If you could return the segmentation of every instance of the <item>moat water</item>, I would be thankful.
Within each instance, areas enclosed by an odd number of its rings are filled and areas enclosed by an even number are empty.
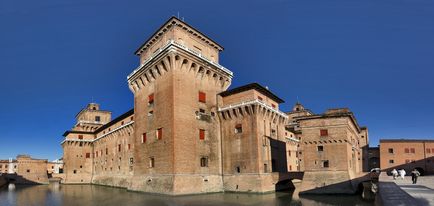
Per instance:
[[[12,185],[4,187],[0,189],[0,206],[10,206],[14,205],[33,206],[56,206],[60,205],[67,206],[92,206],[96,205],[109,206],[132,206],[136,205],[149,206],[242,206],[250,205],[255,206],[272,206],[276,205],[281,206],[304,205],[313,206],[318,205],[361,205],[373,205],[373,203],[363,201],[359,196],[326,196],[318,195],[298,196],[297,191],[289,191],[264,194],[217,193],[212,194],[183,196],[173,197],[161,195],[157,195],[135,192],[131,192],[124,189],[93,185],[63,185],[56,183],[52,183],[49,185],[38,185],[34,186]]]

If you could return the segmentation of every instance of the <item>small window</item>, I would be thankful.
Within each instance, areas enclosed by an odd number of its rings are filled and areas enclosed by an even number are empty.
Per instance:
[[[394,160],[392,159],[388,161],[390,162],[388,163],[393,164],[394,162]]]
[[[430,149],[429,148],[427,149],[426,150],[427,153],[431,153]]]
[[[149,160],[149,167],[152,168],[155,166],[155,162],[154,157],[150,157]]]
[[[78,135],[78,139],[81,139],[79,140],[83,139],[83,135]]]
[[[266,164],[264,164],[264,173],[268,173],[268,165]]]
[[[235,129],[235,133],[242,133],[242,124],[236,124]]]
[[[236,172],[238,173],[242,172],[240,170],[240,166],[237,166],[236,168]]]
[[[410,151],[410,152],[414,154],[415,152],[415,148],[411,148]]]
[[[149,95],[148,98],[148,104],[150,104],[150,105],[154,103],[154,94],[153,93]]]
[[[118,147],[118,152],[121,152],[121,144],[119,144]]]
[[[147,136],[146,133],[143,133],[142,136],[142,143],[146,143]]]
[[[199,109],[199,113],[204,114],[205,114],[205,110],[203,109]]]
[[[108,153],[108,148],[106,148],[106,156]]]
[[[82,165],[80,165],[80,168],[82,168]]]
[[[79,147],[82,147],[83,145],[83,143],[81,141],[79,144]]]
[[[321,129],[320,132],[320,136],[323,137],[328,136],[328,130],[326,129]]]
[[[329,168],[329,162],[330,161],[326,160],[324,161],[323,162],[323,167],[325,168]]]
[[[325,150],[324,149],[323,146],[317,146],[317,151],[321,152]]]
[[[200,140],[204,140],[205,138],[205,130],[203,129],[199,129],[199,138]]]
[[[95,116],[95,121],[98,122],[100,121],[100,116]]]
[[[203,157],[200,159],[200,163],[201,167],[208,167],[208,158],[207,157]]]
[[[78,172],[75,170],[73,170],[73,173],[76,174]]]
[[[291,151],[288,151],[288,156],[291,157]]]
[[[409,153],[409,148],[405,148],[405,153]]]
[[[131,148],[131,144],[128,144],[128,150],[132,149]]]
[[[198,98],[199,102],[206,103],[206,93],[202,92],[199,91],[198,96]]]
[[[258,95],[258,100],[261,101],[263,101],[263,98],[259,96]]]
[[[274,104],[272,104],[272,108],[276,108],[276,105]]]
[[[88,158],[90,158],[90,153],[86,153],[85,157]]]
[[[161,135],[163,135],[162,131],[163,133],[163,128],[159,128],[158,130],[157,128],[157,139],[160,140],[161,140],[163,136]]]
[[[123,122],[122,120],[121,125],[124,125],[124,121]]]
[[[152,116],[153,114],[153,110],[151,110],[148,112],[148,116]]]
[[[30,169],[26,169],[28,170],[25,172],[30,173]]]
[[[388,153],[393,154],[394,152],[393,148],[389,148],[388,151]]]
[[[131,165],[134,163],[134,159],[132,158],[131,159],[130,157],[129,162]]]

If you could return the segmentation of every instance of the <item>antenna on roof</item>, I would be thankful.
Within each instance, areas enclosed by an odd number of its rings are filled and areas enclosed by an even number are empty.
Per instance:
[[[177,17],[179,20],[179,10],[177,13]]]
[[[298,94],[296,97],[297,99],[297,103],[300,103],[299,100]]]
[[[182,21],[184,22],[184,17],[182,17]]]

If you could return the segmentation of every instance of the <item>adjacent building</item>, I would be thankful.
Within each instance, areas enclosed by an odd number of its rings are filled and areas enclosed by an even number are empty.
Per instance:
[[[411,170],[416,169],[423,174],[434,174],[434,140],[430,139],[381,139],[379,148],[380,152],[380,168],[384,171],[389,172],[394,169],[405,169],[409,174]]]
[[[324,193],[324,189],[317,190],[314,188],[320,188],[327,187],[327,193],[350,193],[355,192],[354,184],[351,180],[359,177],[368,170],[367,160],[368,142],[368,131],[366,127],[361,127],[358,123],[353,113],[348,108],[330,109],[322,114],[315,114],[298,102],[294,107],[292,111],[287,113],[289,117],[287,128],[294,133],[296,137],[300,142],[300,146],[298,152],[298,158],[300,170],[304,172],[301,191],[307,191],[311,193]],[[335,187],[332,185],[340,185]]]
[[[64,134],[65,139],[61,142],[64,152],[64,183],[90,183],[128,188],[130,190],[176,195],[227,191],[258,192],[274,191],[279,184],[288,180],[290,172],[302,171],[309,172],[310,182],[304,186],[306,192],[320,186],[332,185],[343,180],[351,192],[351,180],[359,175],[367,166],[365,162],[368,140],[367,128],[359,126],[353,114],[347,109],[332,109],[323,114],[314,114],[298,103],[292,112],[286,113],[278,109],[284,101],[267,88],[255,83],[227,90],[232,81],[233,73],[219,63],[219,53],[223,51],[223,47],[185,22],[173,17],[161,26],[135,53],[139,58],[139,65],[127,78],[127,83],[134,96],[134,108],[113,119],[110,111],[102,110],[99,104],[90,103],[76,115],[76,124]],[[317,177],[326,180],[316,181]]]
[[[32,158],[28,155],[19,155],[14,159],[4,160],[0,160],[0,172],[7,176],[9,181],[12,181],[18,184],[48,184],[47,167],[47,159],[36,159]]]

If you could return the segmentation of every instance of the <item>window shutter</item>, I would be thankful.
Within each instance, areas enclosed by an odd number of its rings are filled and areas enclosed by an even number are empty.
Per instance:
[[[200,140],[204,140],[205,138],[205,130],[201,129],[199,131],[199,136]]]
[[[157,131],[157,137],[158,139],[162,139],[162,128],[159,128]]]
[[[147,137],[145,132],[144,134],[143,132],[142,137],[142,143],[146,143],[146,137]]]
[[[154,102],[154,93],[153,93],[149,95],[148,98],[148,103],[150,103],[150,104]]]
[[[328,130],[327,129],[324,129],[320,130],[320,136],[328,136]]]
[[[199,102],[206,103],[206,93],[202,92],[199,92]]]

